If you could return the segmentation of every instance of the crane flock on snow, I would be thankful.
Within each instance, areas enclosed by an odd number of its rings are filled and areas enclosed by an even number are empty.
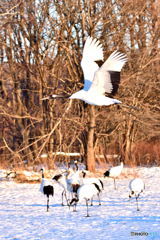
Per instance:
[[[54,94],[45,97],[41,100],[54,99],[66,98],[73,99],[79,99],[91,105],[104,106],[108,106],[114,104],[122,104],[122,102],[112,97],[117,93],[119,87],[120,79],[120,73],[123,67],[127,61],[126,55],[116,50],[104,61],[103,51],[102,44],[98,40],[88,37],[85,43],[82,56],[81,65],[83,71],[84,79],[84,85],[82,89],[74,93],[69,95],[64,95],[62,94],[58,95]],[[54,176],[52,179],[53,182],[59,184],[62,189],[61,197],[62,195],[62,205],[65,205],[64,200],[65,196],[66,205],[70,207],[73,206],[73,211],[76,211],[77,203],[82,200],[85,200],[86,204],[87,212],[87,218],[89,215],[89,201],[92,206],[94,197],[98,198],[99,204],[101,206],[101,201],[100,196],[103,190],[103,183],[102,179],[94,178],[86,178],[86,172],[78,169],[77,161],[75,165],[74,169],[70,168],[67,170]],[[44,173],[42,168],[42,175],[41,192],[47,196],[47,212],[49,209],[49,197],[54,195],[54,187],[44,179]],[[140,194],[144,189],[144,187],[140,180],[135,180],[129,184],[130,190],[130,197],[135,195],[137,203],[137,210],[139,210],[138,205],[138,199]],[[120,165],[113,167],[109,169],[104,173],[104,177],[108,177],[113,178],[114,182],[114,187],[116,190],[116,184],[115,180],[119,177],[123,169],[123,162],[121,162]],[[137,184],[142,186],[140,189],[135,187]],[[122,106],[134,108],[132,106],[124,105]]]
[[[40,190],[43,194],[47,196],[47,212],[49,209],[49,197],[54,195],[54,184],[58,184],[61,188],[62,206],[68,206],[69,208],[73,207],[73,211],[77,211],[77,204],[85,200],[86,210],[87,210],[86,217],[89,217],[89,206],[93,206],[93,201],[96,201],[97,198],[100,206],[101,202],[100,196],[103,195],[105,178],[106,176],[110,177],[114,179],[119,177],[122,172],[123,168],[123,162],[116,166],[111,168],[105,172],[101,178],[87,176],[89,171],[79,169],[77,162],[75,160],[74,168],[71,167],[63,171],[62,173],[56,174],[49,180],[44,178],[44,171],[45,170],[41,169],[42,175],[42,180]],[[139,211],[138,200],[141,194],[145,188],[144,183],[141,178],[136,178],[129,182],[129,198],[134,197],[136,198],[137,206],[137,211]],[[65,201],[63,200],[65,196]],[[114,189],[117,190],[117,188]]]

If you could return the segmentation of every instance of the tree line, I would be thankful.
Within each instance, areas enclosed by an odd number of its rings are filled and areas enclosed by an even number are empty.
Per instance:
[[[159,29],[159,2],[155,0],[137,0],[133,1],[111,0],[29,0],[0,0],[0,125],[0,164],[4,166],[22,166],[26,164],[32,166],[44,161],[41,157],[42,153],[47,153],[46,164],[52,168],[56,162],[70,161],[70,159],[53,155],[53,152],[76,152],[80,153],[89,170],[94,171],[96,163],[100,163],[102,159],[94,156],[103,155],[105,161],[114,161],[114,159],[107,159],[107,155],[117,154],[123,158],[126,164],[159,164],[160,151],[159,146],[160,127],[159,122],[159,91],[160,85],[159,64],[160,60],[159,47],[160,34]],[[72,93],[83,87],[83,74],[80,65],[83,47],[87,36],[91,36],[100,40],[104,48],[104,59],[108,57],[110,53],[117,49],[127,54],[128,61],[121,73],[121,83],[116,98],[129,105],[133,105],[137,109],[130,109],[119,106],[101,107],[90,106],[78,100],[62,100],[41,101],[44,96],[54,93]]]

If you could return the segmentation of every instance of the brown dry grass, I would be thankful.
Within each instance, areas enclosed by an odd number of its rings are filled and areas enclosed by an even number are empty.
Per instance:
[[[140,166],[154,166],[152,165],[160,166],[160,142],[138,142],[134,147],[133,152],[133,156],[135,165]]]
[[[40,172],[26,171],[19,170],[17,171],[16,172],[16,177],[14,179],[15,182],[22,183],[40,183],[41,181],[41,174]],[[47,170],[49,171],[45,171],[45,178],[51,179],[53,177],[54,173],[54,171],[52,170]]]

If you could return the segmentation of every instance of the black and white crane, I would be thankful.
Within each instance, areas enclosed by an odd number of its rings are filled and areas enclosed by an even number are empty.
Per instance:
[[[66,177],[64,173],[59,173],[61,174],[57,174],[51,179],[53,180],[61,186],[63,190],[62,191],[62,195],[61,193],[62,198],[62,202],[61,205],[64,206],[64,196],[67,204],[68,205],[69,205],[68,201],[67,192],[67,182]]]
[[[123,168],[123,162],[121,162],[120,165],[113,167],[108,170],[104,173],[104,177],[110,177],[114,179],[114,187],[116,190],[116,186],[115,179],[120,176],[121,173]]]
[[[76,197],[71,200],[70,205],[74,205],[76,210],[77,201],[78,202],[79,201],[85,200],[86,204],[87,212],[86,218],[87,217],[91,216],[89,214],[88,202],[91,201],[94,196],[100,193],[100,189],[98,185],[95,183],[91,183],[89,184],[84,184],[79,187],[77,191]]]
[[[86,177],[87,174],[86,171],[83,170],[82,173],[83,178],[82,181],[83,184],[90,184],[94,183],[98,185],[100,190],[97,194],[99,202],[99,205],[101,205],[100,195],[104,189],[104,186],[103,182],[100,178],[92,177]],[[93,197],[91,200],[91,205],[93,205]]]
[[[138,199],[140,195],[144,190],[145,189],[145,185],[142,179],[140,178],[136,178],[132,180],[131,180],[129,184],[130,194],[129,193],[129,198],[133,197],[134,195],[136,199],[137,208],[137,212],[138,211],[140,210],[138,204]]]
[[[69,205],[69,199],[67,195],[67,193],[71,194],[73,198],[74,193],[75,195],[77,191],[81,184],[80,173],[77,169],[68,169],[68,170],[62,173],[56,175],[51,179],[57,182],[63,189],[62,194],[62,205],[64,205],[64,197],[65,197],[68,207]]]
[[[69,172],[69,175],[68,173],[66,177],[67,185],[67,189],[72,195],[72,197],[76,195],[78,188],[81,186],[82,182],[80,175],[81,171],[77,170],[73,172]]]
[[[126,55],[116,50],[109,56],[107,60],[103,63],[103,51],[102,44],[98,40],[91,38],[93,37],[88,37],[85,43],[83,51],[83,55],[81,65],[84,75],[84,87],[80,91],[76,92],[71,95],[59,95],[53,94],[53,95],[42,98],[42,100],[59,98],[80,99],[91,105],[96,105],[100,106],[104,105],[106,106],[114,104],[119,104],[122,102],[111,97],[117,92],[119,86],[120,80],[120,73],[122,68],[127,61]],[[104,93],[108,93],[110,97],[106,97]]]
[[[40,191],[45,195],[46,195],[47,199],[47,211],[49,211],[49,197],[54,195],[54,188],[52,184],[51,184],[49,180],[44,178],[44,169],[42,169],[40,170],[42,174],[42,178],[40,187]]]

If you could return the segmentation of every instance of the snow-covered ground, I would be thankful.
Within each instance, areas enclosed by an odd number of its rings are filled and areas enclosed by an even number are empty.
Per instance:
[[[89,208],[90,217],[85,217],[86,213],[86,208],[84,202],[79,203],[77,207],[77,212],[74,212],[66,206],[61,206],[61,188],[56,184],[54,185],[55,189],[55,194],[50,203],[50,211],[46,213],[46,197],[39,192],[39,184],[19,184],[12,181],[0,181],[0,240],[61,240],[105,240],[103,239],[116,240],[153,239],[160,240],[160,168],[156,167],[151,168],[137,168],[136,173],[144,180],[146,187],[145,192],[140,197],[139,203],[140,211],[136,211],[136,204],[135,199],[129,200],[128,196],[129,192],[128,185],[131,178],[122,178],[117,180],[118,190],[114,190],[113,185],[113,180],[108,178],[104,180],[105,188],[101,196],[102,202],[101,206],[98,205],[98,201],[94,200],[94,206]]]

